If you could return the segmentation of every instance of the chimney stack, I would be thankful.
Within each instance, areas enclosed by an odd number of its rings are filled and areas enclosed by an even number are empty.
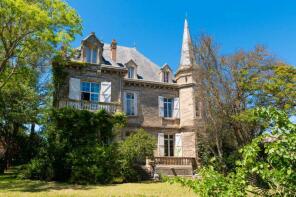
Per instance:
[[[111,48],[111,60],[115,62],[116,62],[116,55],[117,43],[115,39],[113,39],[110,46]]]

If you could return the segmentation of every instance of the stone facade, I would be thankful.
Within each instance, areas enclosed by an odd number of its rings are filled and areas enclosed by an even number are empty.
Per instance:
[[[164,157],[159,160],[163,166],[172,165],[164,158],[186,158],[175,162],[185,166],[192,161],[197,161],[196,134],[201,124],[202,116],[200,102],[197,102],[196,96],[200,94],[198,88],[198,82],[193,71],[198,68],[196,64],[187,21],[185,21],[180,64],[179,69],[175,76],[169,65],[165,64],[163,67],[159,67],[135,49],[126,47],[118,46],[114,39],[110,45],[102,43],[93,33],[81,42],[81,46],[77,48],[77,55],[69,63],[65,70],[68,74],[64,84],[58,93],[58,104],[61,108],[66,105],[81,109],[96,110],[103,108],[112,112],[117,111],[122,111],[126,113],[128,118],[128,126],[124,128],[120,137],[122,139],[139,128],[143,128],[155,136],[158,140],[155,152],[155,157]]]

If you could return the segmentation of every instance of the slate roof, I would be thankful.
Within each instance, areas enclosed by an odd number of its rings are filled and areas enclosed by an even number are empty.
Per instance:
[[[116,57],[116,63],[112,61],[110,57],[111,53],[110,48],[110,44],[105,43],[104,46],[103,55],[103,59],[104,57],[105,61],[111,63],[111,65],[117,64],[117,66],[122,66],[129,62],[131,60],[133,60],[137,65],[137,69],[138,79],[141,79],[149,81],[160,81],[160,77],[159,72],[160,74],[160,67],[146,57],[140,52],[135,48],[126,47],[122,46],[117,46]]]

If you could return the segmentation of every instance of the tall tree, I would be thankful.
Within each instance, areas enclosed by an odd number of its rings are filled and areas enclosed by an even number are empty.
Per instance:
[[[0,83],[0,89],[4,86],[6,82],[11,76],[17,72],[15,68],[25,65],[36,66],[38,62],[41,58],[46,58],[51,57],[59,51],[55,50],[62,45],[65,46],[71,41],[72,41],[77,33],[81,33],[81,20],[75,10],[71,8],[68,4],[61,0],[0,0],[0,75],[3,75],[7,67],[11,67],[9,75],[5,78],[2,77]]]
[[[223,164],[223,159],[227,154],[231,153],[249,142],[263,131],[252,114],[249,110],[259,106],[274,106],[291,114],[295,113],[296,95],[296,71],[295,67],[285,64],[272,57],[264,47],[258,45],[254,50],[247,52],[243,51],[239,51],[232,55],[224,56],[219,55],[218,47],[209,36],[202,36],[200,40],[196,43],[195,51],[199,67],[198,75],[201,82],[201,87],[203,90],[204,103],[206,111],[206,132],[202,133],[200,137],[200,141],[206,149],[210,151],[210,154],[216,156]]]

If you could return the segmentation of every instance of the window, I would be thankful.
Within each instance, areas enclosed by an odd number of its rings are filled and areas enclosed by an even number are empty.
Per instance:
[[[126,115],[131,116],[131,115],[135,115],[135,110],[134,106],[135,102],[135,98],[134,93],[126,93]]]
[[[163,82],[164,82],[168,83],[169,81],[169,73],[170,72],[167,71],[163,72]]]
[[[164,156],[174,156],[174,135],[166,135],[165,133],[164,138]]]
[[[99,101],[99,97],[100,87],[98,83],[85,82],[81,82],[81,98],[82,100],[98,102]]]
[[[92,49],[88,47],[86,47],[86,62],[89,63],[97,63],[97,49],[95,48]]]
[[[134,78],[134,69],[135,71],[134,67],[128,67],[128,78]]]
[[[165,98],[163,99],[164,109],[164,117],[172,117],[173,105],[173,99],[171,98]]]

